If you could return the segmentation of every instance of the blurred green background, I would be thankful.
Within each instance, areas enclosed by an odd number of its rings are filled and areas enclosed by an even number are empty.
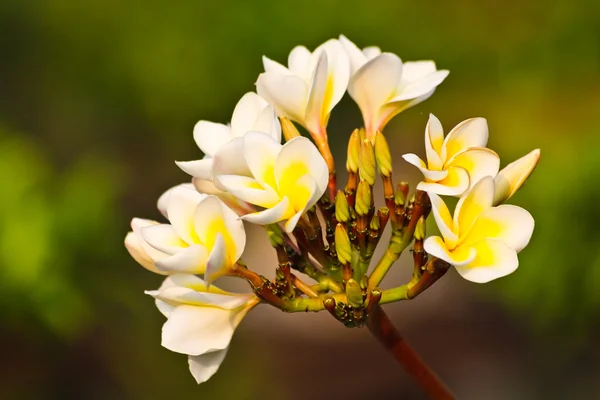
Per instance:
[[[431,59],[452,72],[431,99],[396,117],[386,130],[394,150],[396,175],[416,180],[418,175],[398,157],[405,152],[423,153],[423,132],[429,111],[439,117],[447,130],[468,117],[485,116],[490,126],[490,146],[500,154],[504,165],[538,146],[543,154],[535,174],[511,202],[528,208],[537,220],[532,244],[521,253],[518,272],[484,287],[464,282],[452,273],[414,302],[387,306],[408,338],[461,398],[600,398],[600,350],[596,339],[600,333],[600,188],[596,183],[600,175],[600,6],[597,0],[516,2],[461,0],[452,2],[375,0],[359,1],[152,1],[0,1],[0,352],[0,399],[208,398],[264,399],[333,397],[422,398],[420,393],[365,331],[347,330],[326,315],[287,315],[262,307],[250,314],[237,333],[226,361],[212,381],[198,387],[188,372],[185,358],[160,347],[160,329],[163,319],[143,290],[156,288],[162,280],[136,265],[122,246],[132,216],[160,219],[154,202],[165,189],[188,179],[172,162],[197,158],[200,154],[192,139],[192,127],[198,119],[227,122],[238,99],[251,89],[261,68],[261,54],[283,62],[294,45],[304,44],[311,48],[342,33],[361,46],[377,45],[408,60]],[[346,97],[331,116],[330,133],[340,167],[348,133],[361,122],[355,105]],[[400,284],[394,276],[385,285]],[[408,265],[395,267],[408,273]]]

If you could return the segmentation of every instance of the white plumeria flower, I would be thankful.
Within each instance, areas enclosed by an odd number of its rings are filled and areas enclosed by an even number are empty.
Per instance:
[[[525,182],[537,165],[540,157],[540,150],[536,149],[517,160],[509,164],[499,172],[495,179],[495,190],[494,205],[500,204],[504,202],[514,195],[514,194]]]
[[[515,271],[518,266],[517,254],[528,244],[534,230],[534,219],[528,211],[516,206],[508,205],[492,206],[494,195],[494,179],[490,176],[482,179],[469,191],[460,198],[452,217],[446,205],[438,195],[429,192],[434,218],[443,237],[434,236],[426,238],[424,248],[426,252],[453,265],[462,277],[472,282],[483,283],[505,276]]]
[[[485,147],[488,139],[488,128],[486,120],[482,118],[474,118],[463,121],[451,130],[445,138],[441,122],[431,113],[425,132],[425,144],[427,164],[414,154],[406,154],[402,156],[406,161],[415,166],[423,173],[425,180],[417,185],[417,189],[441,195],[460,196],[485,176],[494,176],[498,173],[500,161],[498,155],[493,151]]]
[[[231,194],[217,188],[214,182],[206,180],[202,180],[197,178],[192,178],[192,186],[199,192],[205,194],[217,196],[230,208],[236,212],[240,216],[257,211],[254,207],[246,202],[240,200]]]
[[[340,36],[340,40],[350,59],[352,74],[348,86],[348,91],[361,110],[368,138],[373,142],[375,133],[382,130],[387,123],[397,114],[429,98],[434,92],[436,88],[450,73],[446,70],[437,70],[435,63],[431,61],[403,62],[397,55],[385,52],[376,47],[367,47],[361,51],[356,45],[344,36]]]
[[[155,298],[157,307],[167,320],[162,329],[162,345],[169,350],[179,353],[188,355],[188,359],[190,371],[198,383],[203,383],[216,373],[225,356],[234,331],[248,311],[260,302],[253,293],[243,294],[230,293],[213,286],[209,287],[203,280],[193,275],[183,274],[169,275],[158,290],[145,292]]]
[[[133,219],[132,224],[134,231],[126,245],[135,259],[146,268],[162,274],[184,273],[205,274],[205,279],[209,282],[215,279],[234,265],[239,259],[245,247],[246,238],[243,224],[236,213],[227,207],[218,197],[201,194],[188,186],[178,186],[166,192],[159,200],[159,208],[172,224],[159,224],[152,221]]]
[[[240,217],[251,222],[264,225],[286,220],[285,230],[291,233],[302,215],[317,202],[326,190],[328,182],[328,169],[325,161],[313,143],[305,137],[296,137],[282,145],[266,134],[259,132],[250,132],[244,136],[238,158],[244,158],[251,173],[243,176],[227,169],[226,161],[215,160],[217,178],[226,191],[240,199],[263,208],[264,210]]]
[[[223,151],[227,152],[235,139],[243,137],[248,131],[258,131],[265,132],[279,142],[281,141],[281,127],[274,110],[265,100],[255,93],[249,92],[240,99],[234,110],[230,125],[221,124],[202,120],[195,125],[193,134],[195,142],[205,155],[203,159],[194,161],[180,162],[175,162],[182,170],[196,178],[204,180],[212,180],[213,176],[212,170],[213,164],[213,159],[218,151]],[[244,168],[243,164],[240,168]]]
[[[265,72],[260,75],[257,81],[257,92],[276,108],[278,115],[284,116],[301,124],[309,131],[316,141],[320,138],[326,139],[326,128],[330,113],[334,107],[341,99],[345,93],[350,75],[350,68],[347,56],[339,40],[331,39],[319,46],[311,53],[305,46],[297,46],[289,54],[287,67],[266,57],[263,57]]]

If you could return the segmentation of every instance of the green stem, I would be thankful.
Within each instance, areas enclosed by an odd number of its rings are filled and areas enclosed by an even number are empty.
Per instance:
[[[412,241],[412,232],[403,232],[394,230],[385,253],[376,266],[370,275],[368,288],[371,289],[378,286],[381,282],[391,267],[398,259],[404,250]]]

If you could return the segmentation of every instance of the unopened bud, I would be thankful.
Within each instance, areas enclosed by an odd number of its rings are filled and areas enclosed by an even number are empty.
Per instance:
[[[373,146],[370,141],[364,140],[361,145],[360,158],[360,166],[359,171],[360,179],[366,182],[370,185],[373,186],[375,182],[376,174],[376,163],[375,154]]]
[[[401,207],[405,205],[406,201],[406,198],[404,193],[399,187],[396,191],[394,198],[394,202],[397,207]]]
[[[381,132],[377,132],[375,139],[375,154],[378,167],[381,175],[387,177],[391,175],[392,171],[392,160],[391,155],[387,141],[385,137]]]
[[[540,150],[536,149],[517,160],[509,164],[499,172],[495,179],[495,193],[493,205],[497,205],[502,203],[512,197],[515,193],[525,182],[537,165],[540,157]]]
[[[359,130],[355,129],[349,138],[347,154],[347,159],[346,166],[348,171],[354,173],[358,172],[359,167],[360,163],[360,149],[361,143]]]
[[[348,203],[345,195],[342,191],[338,191],[336,198],[335,211],[336,221],[344,223],[348,221],[350,217],[350,212]]]
[[[283,234],[280,228],[280,227],[275,224],[270,224],[265,227],[267,231],[268,237],[271,244],[274,247],[282,246],[284,243],[284,239]]]
[[[285,138],[287,142],[296,137],[301,136],[300,133],[292,121],[285,117],[280,117],[281,126],[284,138]]]
[[[376,213],[371,220],[370,224],[369,226],[372,231],[379,231],[381,224],[379,213]]]
[[[361,181],[358,185],[356,196],[355,208],[356,212],[359,216],[367,215],[371,206],[371,186],[365,181]]]
[[[423,215],[419,219],[415,228],[414,235],[415,240],[424,240],[426,233],[426,221]]]
[[[351,262],[352,254],[352,249],[350,241],[346,230],[343,225],[338,223],[335,230],[335,244],[337,256],[341,264],[347,264]]]
[[[408,196],[409,186],[408,182],[404,181],[401,181],[397,186],[397,190],[402,192],[403,193],[405,200]]]
[[[354,308],[360,308],[363,304],[363,294],[359,284],[356,280],[351,279],[346,282],[346,286],[345,290],[348,304]]]

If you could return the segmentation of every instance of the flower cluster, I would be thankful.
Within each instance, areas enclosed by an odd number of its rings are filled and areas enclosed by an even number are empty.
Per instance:
[[[467,280],[484,283],[513,272],[518,266],[517,254],[529,243],[534,227],[533,217],[522,208],[503,204],[519,189],[538,163],[539,149],[501,169],[498,155],[487,147],[488,127],[484,118],[473,118],[460,123],[445,136],[440,121],[431,114],[425,130],[425,162],[414,153],[402,156],[424,174],[413,196],[409,196],[408,182],[392,183],[392,156],[382,129],[396,114],[429,98],[448,75],[448,71],[437,69],[433,61],[402,62],[399,57],[375,47],[359,48],[343,35],[318,46],[313,52],[300,45],[289,53],[286,66],[263,56],[264,72],[257,77],[256,92],[246,93],[236,105],[229,125],[201,120],[193,129],[193,138],[204,155],[200,160],[176,162],[192,179],[165,192],[158,200],[158,208],[168,223],[134,218],[124,244],[133,258],[146,269],[166,277],[159,290],[147,291],[167,320],[162,329],[162,345],[172,351],[188,355],[190,370],[199,384],[212,376],[223,361],[234,331],[247,312],[260,303],[268,303],[286,312],[326,310],[347,326],[364,326],[383,303],[415,298],[442,276],[452,266]],[[344,187],[338,190],[334,160],[329,147],[327,128],[330,113],[347,91],[357,104],[365,125],[350,134],[346,164],[348,179]],[[263,225],[279,261],[273,278],[261,277],[241,260],[246,242],[244,223]],[[402,252],[412,244],[414,275],[408,283],[385,291],[378,286]],[[224,275],[245,279],[252,289],[247,293],[229,293],[212,284]],[[370,269],[374,252],[387,225],[391,225],[391,236],[384,254]],[[431,210],[441,235],[425,237],[425,221]],[[379,172],[386,207],[375,208],[374,187]],[[453,217],[440,195],[460,197]],[[305,283],[295,270],[315,280],[314,284]],[[312,140],[302,135],[296,124],[305,129]]]

